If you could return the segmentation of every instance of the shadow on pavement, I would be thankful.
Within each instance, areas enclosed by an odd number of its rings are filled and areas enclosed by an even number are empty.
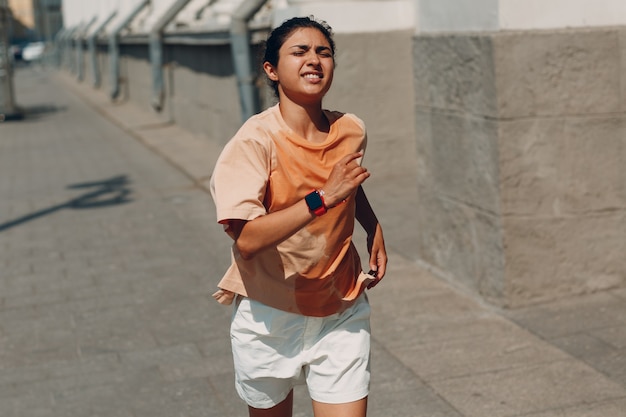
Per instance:
[[[37,119],[42,117],[51,113],[63,112],[67,110],[67,106],[59,106],[52,104],[41,104],[39,105],[22,107],[21,109],[25,119]]]
[[[106,180],[86,183],[75,184],[67,186],[68,189],[96,188],[95,190],[83,194],[64,203],[49,207],[4,223],[0,224],[0,233],[11,228],[63,209],[84,209],[99,208],[128,203],[132,201],[129,197],[132,191],[129,187],[130,182],[126,175],[120,175]]]
[[[66,106],[58,106],[51,104],[40,104],[42,105],[30,106],[21,106],[11,113],[0,112],[0,122],[20,121],[25,119],[34,120],[40,119],[49,114],[68,110]]]

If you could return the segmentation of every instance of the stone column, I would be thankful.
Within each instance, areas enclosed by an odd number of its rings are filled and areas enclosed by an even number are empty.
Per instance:
[[[493,16],[485,21],[459,19],[468,26],[455,31],[455,20],[441,11],[444,6],[456,11],[468,5],[468,0],[423,0],[419,2],[419,25],[414,40],[414,74],[418,167],[418,258],[439,273],[492,303],[513,307],[586,292],[626,286],[626,26],[626,15],[622,14],[623,23],[616,21],[615,8],[623,7],[619,1],[606,0],[594,3],[596,9],[607,11],[603,19],[595,9],[595,27],[586,26],[586,5],[581,1],[570,2],[575,11],[555,9],[556,0],[533,2],[534,14],[522,9],[516,14],[514,1],[481,1],[476,4],[484,9],[477,16]]]
[[[405,30],[414,28],[414,7],[413,0],[283,0],[277,2],[274,16],[275,26],[279,25],[283,21],[291,17],[313,15],[317,18],[328,21],[336,33],[364,33]]]
[[[4,122],[5,120],[18,119],[22,116],[15,103],[13,78],[12,63],[12,57],[9,51],[8,29],[9,17],[9,10],[6,0],[0,0],[0,122]]]

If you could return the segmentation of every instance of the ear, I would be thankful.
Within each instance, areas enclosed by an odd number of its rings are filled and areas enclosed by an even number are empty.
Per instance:
[[[263,68],[268,78],[272,81],[278,81],[278,75],[276,71],[276,68],[270,63],[266,61],[266,62],[263,63]]]

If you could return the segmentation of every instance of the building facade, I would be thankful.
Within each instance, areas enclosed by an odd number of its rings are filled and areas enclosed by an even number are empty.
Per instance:
[[[8,4],[13,16],[14,21],[10,35],[11,38],[14,43],[20,43],[28,41],[51,41],[63,26],[62,11],[62,0],[8,0]]]

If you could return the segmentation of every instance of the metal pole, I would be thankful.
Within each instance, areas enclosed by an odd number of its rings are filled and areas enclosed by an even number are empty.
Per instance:
[[[110,96],[113,101],[120,95],[120,71],[119,64],[120,66],[119,34],[150,2],[150,0],[142,0],[113,30],[109,33],[109,44],[110,76],[111,87]]]
[[[154,110],[158,112],[162,110],[164,99],[163,57],[163,31],[166,27],[191,0],[177,0],[159,19],[150,29],[149,40],[149,49],[152,72],[152,96],[151,105]]]
[[[253,62],[251,50],[251,37],[248,23],[261,8],[265,4],[267,0],[250,0],[243,2],[233,14],[230,28],[231,46],[234,67],[237,78],[242,112],[242,121],[244,122],[250,117],[260,111],[259,96],[258,91],[254,84],[256,77],[256,72],[253,68],[252,62]]]
[[[114,10],[107,18],[103,20],[87,39],[91,59],[92,79],[92,85],[97,88],[100,86],[101,82],[100,67],[99,69],[98,62],[97,39],[99,35],[110,22],[117,14],[117,10]]]
[[[13,82],[12,59],[9,55],[8,32],[8,23],[9,13],[7,0],[0,0],[0,123],[6,120],[21,119],[22,115],[18,110],[15,104]]]

